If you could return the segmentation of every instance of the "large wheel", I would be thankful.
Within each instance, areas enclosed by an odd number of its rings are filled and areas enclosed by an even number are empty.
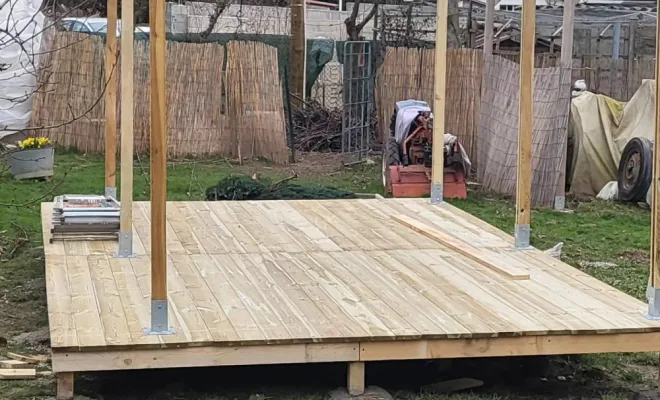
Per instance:
[[[383,184],[386,193],[391,192],[389,167],[393,165],[401,165],[401,160],[399,146],[394,137],[389,137],[385,142],[383,147],[382,166],[382,170]]]
[[[636,202],[643,201],[650,186],[652,177],[653,147],[652,143],[648,139],[642,138],[632,138],[626,145],[623,151],[618,170],[618,194],[619,200],[627,202]]]

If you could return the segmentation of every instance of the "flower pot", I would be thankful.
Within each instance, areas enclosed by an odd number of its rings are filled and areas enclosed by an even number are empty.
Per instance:
[[[7,159],[11,173],[15,178],[19,180],[37,178],[49,177],[53,176],[54,162],[54,147],[47,148],[22,150],[7,154]]]

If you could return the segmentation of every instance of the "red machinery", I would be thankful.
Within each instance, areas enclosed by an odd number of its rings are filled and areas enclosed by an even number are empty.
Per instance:
[[[384,141],[383,154],[383,176],[386,192],[392,193],[393,197],[424,197],[430,194],[431,184],[433,132],[430,111],[419,111],[411,124],[407,135],[400,145],[395,138],[394,134],[399,106],[397,106],[391,121],[391,136]],[[443,198],[467,198],[467,193],[464,170],[458,141],[454,141],[453,145],[443,146],[444,152],[444,173]]]

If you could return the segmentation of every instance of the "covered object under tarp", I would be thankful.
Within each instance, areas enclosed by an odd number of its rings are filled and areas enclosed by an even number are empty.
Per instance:
[[[594,197],[608,182],[617,180],[618,167],[624,147],[634,137],[646,138],[652,141],[654,134],[654,102],[655,80],[645,80],[628,103],[620,102],[609,97],[588,92],[584,92],[573,99],[570,113],[568,138],[569,158],[567,174],[570,184],[570,193],[579,198]]]

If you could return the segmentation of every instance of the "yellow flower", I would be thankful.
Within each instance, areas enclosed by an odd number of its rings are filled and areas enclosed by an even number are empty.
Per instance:
[[[37,138],[33,137],[29,137],[24,140],[19,142],[18,144],[21,149],[30,149],[35,148],[39,149],[51,145],[51,141],[46,137],[39,137]]]

